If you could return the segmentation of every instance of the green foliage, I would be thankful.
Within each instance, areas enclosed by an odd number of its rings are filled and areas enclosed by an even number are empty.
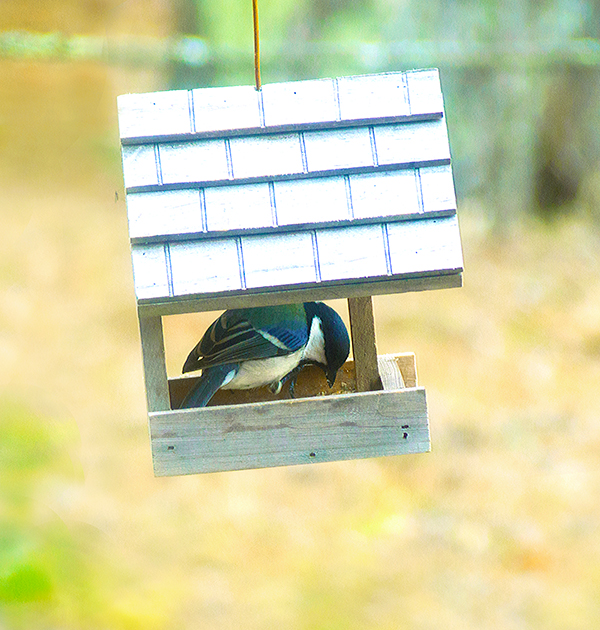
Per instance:
[[[77,430],[73,423],[57,422],[39,415],[24,406],[0,400],[0,627],[18,630],[46,627],[77,628],[99,627],[127,630],[148,629],[164,627],[163,609],[151,595],[143,592],[132,597],[127,572],[116,566],[120,559],[106,553],[106,541],[97,529],[81,523],[65,524],[46,504],[58,493],[75,489],[82,480],[81,470],[69,454],[77,442]]]

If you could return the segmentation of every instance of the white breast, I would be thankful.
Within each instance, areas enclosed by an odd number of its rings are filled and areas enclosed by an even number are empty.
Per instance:
[[[317,362],[323,365],[327,364],[325,353],[324,338],[321,321],[318,317],[314,317],[312,322],[308,341],[304,351],[303,359]]]
[[[222,386],[222,389],[250,389],[277,382],[297,366],[303,355],[303,350],[301,349],[293,353],[285,356],[247,361],[242,363],[238,372],[228,383]]]

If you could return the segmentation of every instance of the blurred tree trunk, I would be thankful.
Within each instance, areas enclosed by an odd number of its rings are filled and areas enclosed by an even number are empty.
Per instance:
[[[600,71],[597,66],[569,65],[555,75],[546,98],[544,115],[539,127],[535,158],[535,207],[540,215],[550,218],[569,210],[574,202],[579,199],[586,203],[587,199],[580,199],[591,192],[592,200],[600,199],[600,190],[588,190],[586,184],[596,179],[596,187],[600,179]],[[589,2],[586,24],[586,35],[598,39],[600,35],[600,0]],[[593,206],[592,210],[598,217],[598,208]]]

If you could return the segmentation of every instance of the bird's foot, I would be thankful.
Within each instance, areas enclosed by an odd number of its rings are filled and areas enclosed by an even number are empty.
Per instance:
[[[283,380],[276,381],[270,384],[269,386],[269,390],[270,390],[272,394],[276,395],[280,393],[282,389],[284,381]]]

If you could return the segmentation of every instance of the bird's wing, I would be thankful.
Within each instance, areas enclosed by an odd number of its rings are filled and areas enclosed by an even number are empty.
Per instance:
[[[226,363],[233,363],[255,359],[261,359],[285,355],[298,350],[307,342],[308,336],[305,315],[302,309],[299,322],[293,311],[288,317],[274,317],[271,309],[269,320],[265,320],[257,309],[239,309],[226,312],[211,325],[200,342],[192,352],[188,360],[194,355],[196,363],[194,369],[198,369]],[[275,315],[287,314],[288,309]]]

